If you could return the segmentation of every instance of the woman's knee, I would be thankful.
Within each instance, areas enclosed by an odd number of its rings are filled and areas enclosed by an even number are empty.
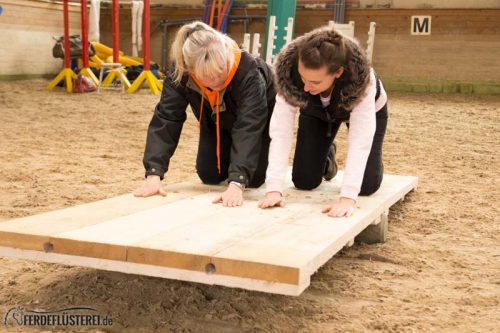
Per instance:
[[[250,182],[248,186],[250,188],[257,188],[264,184],[265,180],[265,174],[261,175],[255,175],[251,181]]]
[[[361,196],[367,196],[371,195],[376,192],[380,188],[382,181],[382,177],[380,177],[380,178],[373,181],[371,181],[363,182],[362,187],[361,185],[361,190],[359,194]]]
[[[312,190],[318,187],[321,183],[322,179],[316,180],[311,178],[299,177],[292,177],[292,181],[297,189],[304,190]]]
[[[202,183],[209,185],[216,185],[218,184],[227,178],[227,175],[219,175],[218,172],[211,172],[207,170],[203,170],[197,169],[197,173]]]

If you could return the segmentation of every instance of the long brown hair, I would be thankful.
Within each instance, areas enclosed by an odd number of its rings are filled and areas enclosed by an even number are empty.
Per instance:
[[[371,67],[364,51],[354,39],[343,35],[332,27],[324,26],[311,31],[297,38],[282,49],[276,60],[275,69],[278,93],[285,97],[290,104],[302,107],[306,106],[308,101],[308,95],[292,81],[299,59],[306,68],[315,69],[326,67],[330,75],[340,68],[345,68],[342,74],[337,80],[342,81],[338,105],[347,110],[352,110],[364,94],[367,86],[370,81],[370,73]]]
[[[311,34],[307,36],[303,40],[298,47],[298,51],[299,59],[305,67],[312,69],[319,69],[326,66],[328,74],[332,74],[338,71],[341,67],[345,67],[348,54],[345,42],[346,37],[331,29],[326,29],[318,29],[316,34]]]

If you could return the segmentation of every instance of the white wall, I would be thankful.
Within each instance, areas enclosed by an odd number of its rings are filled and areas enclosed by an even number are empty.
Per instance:
[[[62,4],[58,4],[29,0],[2,0],[3,13],[0,17],[0,65],[0,76],[11,75],[38,75],[52,73],[58,73],[62,67],[62,60],[53,58],[52,53],[52,48],[55,42],[51,36],[60,36],[64,33]],[[70,34],[80,34],[80,6],[70,5]]]

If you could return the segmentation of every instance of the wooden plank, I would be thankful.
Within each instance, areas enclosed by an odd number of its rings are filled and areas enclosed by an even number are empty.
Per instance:
[[[159,235],[144,241],[140,248],[129,248],[129,256],[127,260],[137,262],[148,259],[148,264],[161,265],[192,269],[202,271],[209,262],[213,264],[218,274],[239,276],[286,283],[298,283],[309,279],[310,273],[316,270],[329,258],[369,225],[402,196],[411,190],[416,184],[416,178],[406,178],[406,184],[402,187],[400,178],[388,176],[382,189],[371,198],[361,198],[356,214],[346,219],[334,220],[319,213],[324,204],[334,199],[333,195],[338,195],[338,187],[325,183],[309,197],[311,202],[300,204],[291,202],[285,209],[265,210],[252,213],[248,209],[249,205],[233,209],[230,214],[226,214],[219,220],[211,223],[207,220],[200,221],[186,228],[179,229],[168,235]],[[196,257],[198,252],[205,255],[195,259],[189,257],[174,257],[173,253],[189,253]],[[302,268],[306,268],[301,281],[297,280],[296,271]],[[303,196],[304,191],[293,191],[291,197],[297,199]],[[326,249],[329,251],[327,255],[316,257],[315,253],[320,253]],[[182,264],[183,260],[195,264],[192,268]],[[250,208],[258,203],[249,198]],[[148,256],[148,249],[163,249],[151,252]],[[337,241],[332,245],[332,239]],[[275,210],[279,215],[274,215]]]
[[[276,223],[290,223],[302,212],[303,216],[310,213],[310,206],[306,204],[290,205],[288,209],[278,210],[261,210],[257,208],[257,200],[263,196],[262,191],[253,191],[255,198],[249,195],[244,206],[232,208],[224,208],[222,214],[206,216],[180,228],[173,229],[142,241],[129,248],[127,261],[202,271],[206,271],[207,265],[213,264],[218,274],[239,276],[270,281],[297,282],[298,274],[296,265],[284,265],[278,262],[270,264],[263,262],[242,262],[236,258],[228,259],[215,258],[217,253],[262,231],[271,227]],[[206,206],[211,205],[207,199],[199,203],[199,209],[206,212],[214,209]],[[194,260],[190,257],[180,256],[173,256],[173,253],[188,253],[193,257],[199,257]],[[241,269],[245,265],[249,265],[248,270]],[[284,279],[280,278],[281,274],[287,275]]]
[[[85,209],[92,211],[104,210],[87,220],[79,206],[59,211],[58,222],[50,226],[49,213],[0,223],[0,236],[17,234],[6,244],[0,243],[0,253],[46,261],[76,265],[207,283],[212,283],[291,295],[297,295],[309,285],[311,275],[344,246],[352,243],[355,237],[375,221],[396,202],[417,185],[417,178],[386,175],[380,190],[370,197],[360,197],[355,214],[349,218],[333,219],[321,213],[321,207],[338,197],[342,175],[341,171],[334,181],[323,183],[318,189],[308,192],[288,189],[287,207],[265,210],[257,209],[257,203],[264,193],[264,189],[247,191],[245,204],[241,207],[229,208],[210,203],[215,194],[209,191],[221,191],[223,187],[197,186],[192,181],[177,186],[177,190],[166,198],[154,197],[159,201],[147,206],[148,199],[123,196],[116,198],[115,206],[125,205],[127,211],[108,207],[112,199],[86,205]],[[25,237],[30,241],[27,247]]]
[[[53,253],[45,253],[37,251],[17,249],[0,246],[0,256],[29,260],[46,262],[67,265],[73,265],[109,271],[115,271],[129,274],[133,274],[172,279],[191,282],[245,289],[292,296],[298,296],[306,289],[309,284],[303,285],[296,285],[258,280],[214,274],[207,274],[203,272],[140,264],[91,258],[87,257],[75,256]]]
[[[204,202],[209,202],[215,194],[205,194],[193,196],[188,192],[183,194],[190,197],[174,201],[169,205],[164,205],[132,214],[82,228],[74,229],[66,232],[55,234],[49,240],[54,246],[54,252],[59,253],[88,256],[105,259],[126,260],[127,246],[141,241],[159,233],[170,232],[171,229],[189,226],[189,224],[206,215],[215,216],[223,213],[224,206],[213,205],[212,210],[192,209]],[[139,201],[145,198],[135,198]]]
[[[24,249],[30,249],[39,250],[43,249],[43,244],[50,241],[50,237],[62,233],[101,223],[116,217],[124,216],[153,207],[164,205],[200,193],[200,187],[193,186],[193,182],[184,182],[169,186],[167,197],[156,196],[148,198],[136,198],[131,194],[127,194],[91,203],[83,204],[68,208],[2,222],[0,228],[0,246],[17,247]],[[204,191],[211,190],[205,187]]]

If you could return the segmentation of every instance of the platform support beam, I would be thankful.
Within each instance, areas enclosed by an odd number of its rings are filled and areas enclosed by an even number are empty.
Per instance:
[[[372,244],[377,243],[385,243],[387,239],[388,229],[388,210],[387,212],[382,213],[379,220],[376,224],[371,224],[356,237],[355,240],[358,243]]]

